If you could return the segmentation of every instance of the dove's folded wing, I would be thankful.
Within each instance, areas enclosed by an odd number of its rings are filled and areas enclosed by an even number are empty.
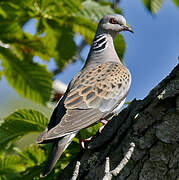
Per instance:
[[[131,80],[129,71],[122,65],[117,63],[111,62],[107,62],[88,69],[84,74],[83,71],[73,84],[69,90],[66,97],[64,101],[64,106],[66,109],[66,113],[58,124],[47,132],[45,138],[46,140],[61,137],[72,132],[85,128],[93,124],[102,118],[107,114],[111,112],[126,96],[128,92],[130,86]]]

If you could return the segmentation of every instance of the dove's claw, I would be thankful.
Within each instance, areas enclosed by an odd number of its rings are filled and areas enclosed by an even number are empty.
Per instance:
[[[82,137],[79,131],[78,135],[79,139],[79,142],[82,148],[87,149],[86,143],[87,143],[91,140],[93,136],[90,137],[85,139],[82,139]]]
[[[105,125],[109,122],[105,119],[102,119],[100,122],[104,125]]]
[[[93,136],[92,136],[88,138],[83,140],[79,140],[80,144],[82,148],[87,149],[87,146],[85,144],[89,142],[89,140],[90,142]]]
[[[103,129],[108,122],[108,121],[104,119],[103,118],[100,122],[104,125],[99,128],[99,133],[101,133]]]

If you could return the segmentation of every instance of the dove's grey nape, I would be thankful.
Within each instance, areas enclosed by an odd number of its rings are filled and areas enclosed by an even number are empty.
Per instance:
[[[47,143],[52,142],[53,146],[44,171],[43,176],[48,175],[55,165],[55,164],[65,150],[71,142],[73,138],[81,129],[86,128],[108,117],[113,111],[122,106],[128,93],[131,82],[131,76],[129,70],[121,62],[115,50],[113,42],[115,35],[121,31],[128,31],[133,32],[131,28],[127,26],[125,18],[123,16],[116,14],[104,16],[99,23],[86,63],[82,69],[71,81],[64,95],[53,112],[49,124],[44,132],[37,139],[38,143]]]
[[[88,56],[86,63],[86,65],[90,65],[89,64],[92,66],[97,63],[101,63],[102,59],[104,61],[102,62],[114,61],[120,63],[119,57],[118,56],[115,50],[114,46],[113,41],[117,33],[121,32],[122,31],[128,31],[133,32],[132,28],[128,26],[125,19],[122,15],[117,14],[113,14],[111,15],[107,15],[102,18],[98,25],[98,27]]]

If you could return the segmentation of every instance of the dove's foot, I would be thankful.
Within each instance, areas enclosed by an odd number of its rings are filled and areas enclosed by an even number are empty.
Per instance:
[[[79,139],[79,142],[81,146],[83,149],[87,149],[86,143],[87,145],[89,142],[89,140],[90,142],[93,137],[92,135],[91,137],[84,139],[82,139],[82,137],[79,131],[78,135]]]
[[[105,126],[108,122],[106,119],[103,119],[99,121],[104,125],[99,128],[99,133],[101,133],[101,132]]]
[[[88,138],[83,140],[79,139],[80,144],[82,148],[87,149],[86,143],[89,143],[89,140],[90,142],[93,136],[92,136]]]
[[[80,132],[78,133],[79,141],[79,142],[82,148],[87,149],[89,149],[87,147],[92,138],[96,136],[92,136],[86,139],[82,139]],[[101,134],[102,131],[106,124],[107,124],[109,120],[107,120],[105,119],[109,119],[113,117],[114,115],[114,113],[109,114],[107,117],[106,117],[100,120],[100,121],[103,125],[99,128],[98,132]]]
[[[104,118],[99,121],[104,125],[99,128],[99,133],[101,133],[101,132],[105,126],[114,116],[118,115],[118,114],[111,112],[113,113],[111,113]]]

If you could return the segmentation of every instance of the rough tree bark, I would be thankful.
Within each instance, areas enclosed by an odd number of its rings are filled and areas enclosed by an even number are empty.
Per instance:
[[[92,149],[81,152],[76,159],[65,168],[59,175],[58,179],[68,180],[71,179],[75,165],[77,160],[81,162],[80,170],[78,179],[83,180],[101,180],[104,175],[104,167],[106,158],[108,155],[110,159],[111,169],[114,169],[119,163],[128,149],[131,142],[135,142],[135,148],[131,158],[128,163],[120,173],[120,174],[112,179],[124,180],[174,180],[179,178],[179,65],[177,65],[173,71],[158,85],[154,88],[144,100],[133,100],[130,105],[117,116],[113,117],[112,121],[107,124],[100,135],[98,134],[89,145]],[[97,144],[101,147],[96,148]]]

